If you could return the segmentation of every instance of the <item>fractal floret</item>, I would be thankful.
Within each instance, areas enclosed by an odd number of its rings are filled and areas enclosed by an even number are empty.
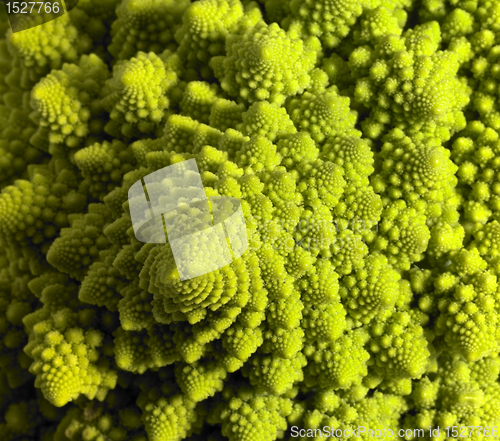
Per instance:
[[[494,1],[334,0],[81,0],[68,13],[43,24],[40,16],[23,17],[31,27],[17,33],[10,30],[6,6],[0,6],[0,410],[1,441],[203,441],[348,440],[355,428],[357,441],[384,433],[385,439],[452,439],[453,427],[467,427],[467,436],[483,440],[498,436],[500,421],[500,111],[500,8]],[[144,207],[144,222],[137,224],[137,205]]]

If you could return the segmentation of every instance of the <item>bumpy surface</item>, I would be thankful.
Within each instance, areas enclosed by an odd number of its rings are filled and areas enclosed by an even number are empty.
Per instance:
[[[454,426],[477,426],[471,438],[485,440],[498,436],[500,421],[500,67],[500,6],[492,0],[197,0],[82,0],[68,15],[22,32],[11,33],[4,7],[0,4],[0,401],[0,440],[5,441],[258,441],[322,439],[375,439],[368,431],[383,431],[388,439],[454,439]],[[174,248],[175,237],[197,227],[205,218],[199,206],[179,205],[175,228],[171,211],[163,215],[168,243],[142,243],[134,234],[128,193],[131,186],[156,170],[195,159],[207,197],[225,196],[240,200],[249,244],[243,255],[213,271],[182,281]],[[148,188],[149,198],[181,195],[183,181],[173,178]],[[200,269],[211,263],[201,258],[215,243],[194,238],[185,244]]]

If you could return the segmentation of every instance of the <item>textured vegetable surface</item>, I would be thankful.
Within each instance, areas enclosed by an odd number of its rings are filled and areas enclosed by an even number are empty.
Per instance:
[[[0,61],[0,406],[1,441],[272,441],[278,439],[347,439],[351,427],[392,430],[384,439],[400,438],[406,429],[422,429],[427,439],[445,440],[452,426],[487,426],[491,432],[475,430],[475,439],[488,439],[500,425],[500,77],[500,3],[491,0],[201,0],[82,0],[68,15],[22,32],[12,33],[2,6]],[[195,158],[207,197],[224,196],[240,199],[250,248],[228,265],[198,277],[181,280],[170,244],[140,242],[134,235],[127,192],[133,184],[154,171]],[[197,207],[178,210],[177,235],[191,230]],[[181,194],[183,182],[163,181],[154,191]],[[343,432],[340,438],[317,435],[325,427]],[[211,244],[190,242],[191,253],[203,252]],[[428,429],[440,426],[441,434],[433,437]],[[357,439],[374,438],[362,432]]]

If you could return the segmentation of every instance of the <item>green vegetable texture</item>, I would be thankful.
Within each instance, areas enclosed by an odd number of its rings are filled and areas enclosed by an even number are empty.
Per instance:
[[[0,421],[1,441],[227,441],[417,439],[440,441],[458,437],[465,425],[472,439],[487,440],[500,431],[500,3],[491,0],[82,0],[73,10],[47,23],[13,34],[3,5],[0,16]],[[207,197],[222,196],[240,199],[249,247],[242,256],[214,271],[183,281],[169,243],[142,243],[134,234],[128,196],[131,186],[154,171],[195,158]],[[179,233],[192,227],[192,208],[179,211]],[[348,435],[360,426],[371,430]],[[173,180],[169,190],[180,192]]]

